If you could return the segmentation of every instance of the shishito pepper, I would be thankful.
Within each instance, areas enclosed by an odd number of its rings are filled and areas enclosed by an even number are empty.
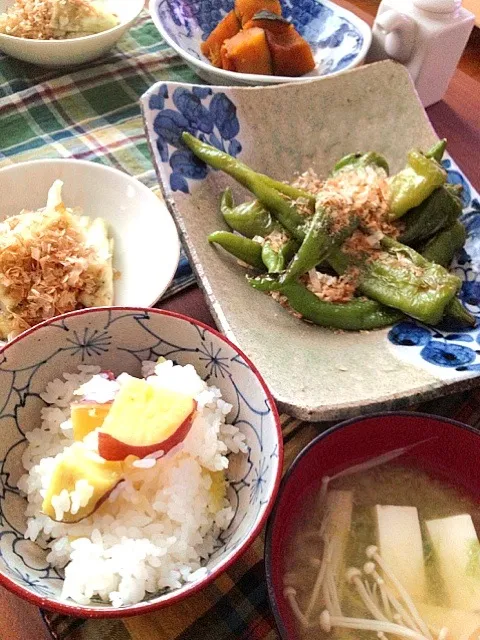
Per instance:
[[[221,170],[230,175],[241,184],[243,184],[242,180],[247,180],[244,176],[245,169],[266,184],[266,185],[293,200],[300,200],[313,211],[315,206],[316,198],[310,192],[303,190],[288,183],[276,180],[266,175],[258,173],[240,161],[210,145],[199,140],[194,136],[187,132],[183,132],[182,137],[183,141],[197,157],[214,168]]]
[[[390,179],[390,214],[392,219],[399,218],[409,210],[421,204],[434,190],[443,185],[446,181],[446,172],[436,160],[428,157],[417,150],[412,150],[408,155],[407,167]]]
[[[466,309],[464,307],[459,299],[456,297],[445,307],[445,319],[453,320],[463,326],[476,327],[476,318]]]
[[[426,157],[435,159],[439,163],[441,162],[446,149],[447,143],[447,139],[441,139],[436,143],[425,153]]]
[[[304,318],[317,325],[336,329],[356,331],[365,330],[370,330],[388,326],[402,318],[403,314],[397,310],[388,308],[378,302],[364,298],[355,298],[348,302],[342,303],[335,303],[324,301],[310,291],[302,284],[298,282],[291,282],[287,284],[282,284],[279,279],[271,276],[261,276],[254,278],[248,278],[250,285],[254,288],[261,291],[278,291],[285,296],[290,307]]]
[[[264,237],[272,233],[278,224],[267,209],[258,201],[245,202],[235,206],[232,192],[228,187],[221,196],[220,209],[223,217],[231,229],[250,239],[256,236]]]
[[[352,215],[344,227],[334,231],[333,228],[334,220],[331,214],[327,212],[324,208],[317,203],[317,207],[316,212],[310,223],[308,230],[302,243],[298,251],[293,258],[286,272],[282,277],[283,282],[287,283],[292,281],[326,259],[333,248],[339,246],[353,231],[359,223],[358,217]]]
[[[429,241],[422,250],[422,255],[425,259],[443,266],[446,268],[449,267],[456,253],[464,246],[467,236],[466,230],[464,226],[460,221],[456,220],[452,225],[442,230]]]
[[[220,208],[223,216],[228,225],[235,231],[250,239],[257,237],[265,238],[262,248],[262,260],[269,273],[277,273],[283,271],[298,249],[298,242],[285,233],[278,223],[259,201],[246,202],[234,207],[234,202],[231,190],[227,188],[222,196]]]
[[[308,204],[314,206],[315,197],[307,192],[300,190],[255,172],[242,162],[208,144],[202,142],[187,132],[183,132],[182,140],[197,157],[214,168],[222,170],[252,192],[261,204],[265,206],[277,219],[283,227],[297,239],[302,241],[305,236],[307,227],[305,218],[294,204],[283,197],[285,195],[293,199],[301,198]]]
[[[264,270],[264,265],[262,259],[262,245],[252,240],[232,233],[227,231],[216,231],[208,236],[208,242],[217,244],[235,257],[243,262],[260,270]]]
[[[463,224],[457,220],[449,227],[441,231],[429,241],[422,251],[422,255],[425,259],[448,268],[457,252],[463,247],[467,236],[466,230]],[[476,323],[476,319],[468,310],[464,308],[460,300],[456,297],[445,307],[445,318],[456,321],[460,324],[475,327]]]
[[[386,305],[397,309],[410,316],[428,324],[435,325],[441,321],[446,307],[455,296],[461,285],[461,281],[441,266],[428,261],[412,249],[386,236],[382,240],[383,251],[377,259],[361,262],[356,261],[338,249],[332,251],[329,257],[329,263],[341,275],[351,266],[357,266],[359,270],[358,290],[365,295]]]
[[[343,170],[353,170],[370,166],[383,169],[388,176],[389,172],[389,166],[386,158],[382,155],[375,152],[369,152],[364,154],[358,153],[353,153],[343,157],[336,163],[332,171],[332,176]]]
[[[281,242],[276,241],[274,232],[271,236],[267,236],[262,247],[262,260],[269,273],[279,273],[285,270],[286,267],[298,249],[298,242],[288,236],[283,238]]]
[[[418,243],[432,236],[442,228],[451,226],[458,218],[461,214],[463,209],[462,201],[459,194],[457,185],[446,184],[438,188],[423,202],[406,213],[402,220],[404,226],[404,230],[398,239],[404,244]]]

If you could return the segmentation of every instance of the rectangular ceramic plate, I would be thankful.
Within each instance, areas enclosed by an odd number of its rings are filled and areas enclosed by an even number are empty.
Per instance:
[[[219,197],[225,186],[231,186],[238,202],[248,195],[227,176],[194,161],[178,140],[184,128],[231,153],[258,170],[284,181],[312,166],[323,177],[340,157],[354,151],[377,150],[389,159],[392,173],[400,170],[411,147],[426,149],[437,139],[404,67],[389,61],[366,66],[335,77],[265,88],[234,88],[158,83],[142,99],[147,133],[162,188],[212,312],[221,330],[244,350],[263,374],[282,410],[305,420],[332,420],[373,410],[397,408],[474,384],[480,366],[475,346],[478,332],[454,333],[434,331],[410,321],[391,329],[362,333],[341,333],[300,322],[265,295],[251,289],[245,281],[245,270],[221,251],[207,244],[207,234],[225,227],[218,210]],[[450,180],[464,183],[465,215],[470,236],[467,247],[473,257],[475,251],[478,198],[450,159],[445,161]],[[464,253],[455,269],[465,281],[462,294],[477,312],[476,275]]]

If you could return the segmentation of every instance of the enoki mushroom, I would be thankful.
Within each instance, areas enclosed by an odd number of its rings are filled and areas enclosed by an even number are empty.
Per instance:
[[[343,581],[338,577],[343,560],[344,551],[341,539],[342,531],[338,529],[339,521],[343,515],[338,503],[332,505],[332,494],[336,493],[339,501],[341,492],[327,493],[330,481],[384,464],[402,455],[411,449],[432,439],[430,438],[383,454],[371,460],[351,467],[331,477],[323,477],[320,495],[320,506],[325,511],[318,532],[309,532],[309,537],[318,537],[323,547],[321,558],[312,558],[310,564],[317,569],[315,580],[305,611],[299,605],[296,590],[289,586],[285,588],[284,595],[289,600],[293,613],[304,629],[319,628],[326,632],[336,628],[370,631],[375,632],[379,640],[388,640],[388,634],[413,640],[445,640],[448,635],[448,629],[444,628],[434,638],[428,626],[422,618],[409,594],[380,554],[374,545],[367,547],[366,554],[368,560],[362,570],[354,567],[347,569]],[[341,611],[339,591],[345,583],[355,590],[361,601],[372,618],[356,618],[344,616]],[[324,609],[320,615],[313,616],[319,601]],[[350,523],[351,512],[341,523],[344,533],[346,524]],[[337,521],[332,529],[332,521],[336,516]]]

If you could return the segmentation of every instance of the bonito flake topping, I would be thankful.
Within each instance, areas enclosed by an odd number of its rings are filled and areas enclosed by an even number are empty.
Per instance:
[[[105,10],[101,2],[93,0],[15,0],[12,6],[7,9],[6,13],[0,14],[0,33],[20,38],[45,40],[74,38],[101,32],[112,28],[120,24],[117,16]]]
[[[112,259],[113,241],[109,239],[105,222],[99,218],[92,220],[85,216],[80,216],[64,206],[61,194],[63,183],[57,180],[50,189],[46,209],[33,212],[23,212],[0,223],[0,339],[11,338],[28,328],[51,317],[83,307],[106,306],[113,304],[113,276]]]

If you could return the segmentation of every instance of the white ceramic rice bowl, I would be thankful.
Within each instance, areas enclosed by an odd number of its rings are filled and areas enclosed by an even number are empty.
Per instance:
[[[38,40],[15,37],[0,33],[0,50],[11,57],[40,66],[55,68],[79,65],[92,61],[106,54],[130,28],[136,20],[144,6],[144,0],[107,0],[106,4],[117,14],[120,20],[119,24],[115,27],[99,33],[83,37],[61,40]],[[4,12],[13,4],[14,0],[0,0],[0,13]]]
[[[36,605],[72,615],[87,617],[121,617],[145,613],[175,602],[200,589],[226,569],[253,541],[260,531],[271,509],[281,476],[283,447],[278,415],[272,398],[259,374],[247,358],[220,334],[197,321],[172,313],[149,309],[113,308],[84,310],[62,316],[26,332],[3,348],[0,355],[0,584]],[[183,365],[192,364],[203,379],[220,389],[224,400],[233,405],[229,420],[245,434],[248,453],[230,457],[228,495],[235,512],[232,523],[223,536],[220,546],[209,559],[204,576],[174,591],[155,595],[137,604],[120,608],[99,604],[84,606],[61,599],[62,577],[46,563],[45,553],[35,543],[24,541],[26,502],[15,487],[23,471],[21,457],[26,445],[25,433],[38,426],[40,422],[39,411],[44,404],[38,395],[49,381],[59,377],[64,371],[74,371],[79,364],[97,364],[118,374],[124,371],[140,376],[141,360],[157,358],[162,355]]]
[[[2,196],[1,220],[20,213],[22,209],[35,210],[45,206],[48,190],[56,179],[64,181],[63,194],[66,207],[79,208],[84,216],[103,218],[107,222],[110,233],[114,240],[114,256],[113,265],[119,274],[114,283],[114,305],[148,307],[153,305],[167,289],[173,278],[178,264],[180,248],[176,227],[163,201],[138,180],[121,171],[95,163],[77,160],[60,159],[25,162],[0,169],[0,192]]]

